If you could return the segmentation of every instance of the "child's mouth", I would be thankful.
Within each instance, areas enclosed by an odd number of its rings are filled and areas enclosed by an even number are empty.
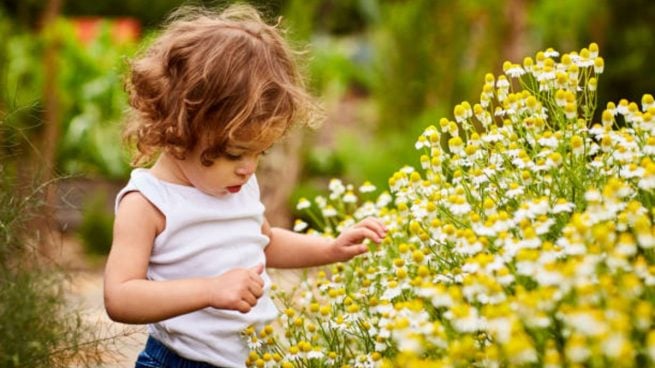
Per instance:
[[[227,187],[228,192],[232,193],[236,193],[240,191],[241,187],[241,185],[236,185],[238,186],[231,186]]]

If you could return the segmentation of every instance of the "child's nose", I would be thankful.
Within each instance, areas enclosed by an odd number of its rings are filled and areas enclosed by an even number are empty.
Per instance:
[[[251,175],[255,172],[258,162],[259,161],[255,158],[245,158],[240,164],[237,168],[236,172],[240,175],[247,175],[245,176]]]

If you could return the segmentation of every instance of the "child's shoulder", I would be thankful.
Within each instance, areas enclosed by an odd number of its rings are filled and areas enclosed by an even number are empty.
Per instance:
[[[116,221],[120,223],[130,224],[132,226],[143,227],[144,229],[148,227],[154,227],[157,234],[165,227],[165,217],[161,211],[139,191],[130,191],[123,196],[121,200],[117,205],[116,216]]]
[[[161,181],[151,174],[148,169],[138,168],[132,171],[128,182],[119,192],[116,197],[116,212],[118,212],[119,205],[128,200],[136,205],[143,205],[143,202],[147,202],[148,206],[156,208],[159,211],[163,203],[163,194]]]
[[[168,186],[177,186],[184,187],[181,185],[177,185],[173,183],[166,182],[155,175],[150,169],[142,168],[136,168],[131,172],[129,181],[123,189],[124,192],[135,191],[139,191],[145,193],[146,198],[157,192],[160,192]]]

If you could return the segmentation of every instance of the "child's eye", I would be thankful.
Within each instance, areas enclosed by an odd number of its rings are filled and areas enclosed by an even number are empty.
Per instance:
[[[242,157],[242,155],[238,154],[225,153],[225,157],[229,160],[234,161],[240,160]]]

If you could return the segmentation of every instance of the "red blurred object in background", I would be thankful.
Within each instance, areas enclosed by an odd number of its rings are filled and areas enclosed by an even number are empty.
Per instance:
[[[109,24],[112,40],[118,44],[131,43],[136,42],[140,36],[141,30],[140,22],[136,19],[127,17],[115,18],[89,17],[76,17],[70,19],[75,28],[78,39],[84,44],[88,44],[98,37],[102,23],[106,22]]]

